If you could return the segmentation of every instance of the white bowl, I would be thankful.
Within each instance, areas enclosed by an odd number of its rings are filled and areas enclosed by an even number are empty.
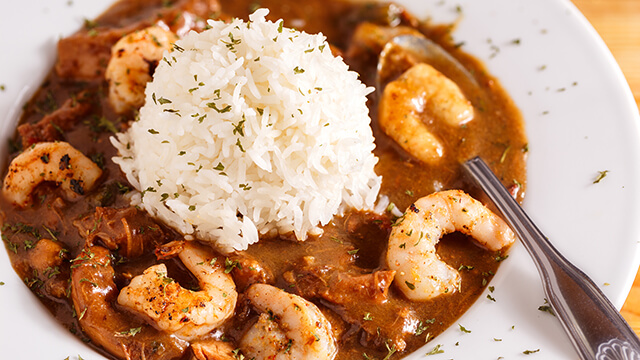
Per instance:
[[[568,0],[476,0],[440,1],[400,0],[416,15],[444,23],[462,17],[454,35],[456,42],[464,42],[463,49],[483,60],[492,74],[499,78],[524,115],[529,141],[528,189],[524,206],[530,216],[565,256],[589,275],[619,309],[623,305],[639,265],[640,217],[639,117],[636,105],[621,72],[607,48],[591,26]],[[428,359],[482,359],[513,358],[528,350],[540,350],[531,356],[547,359],[576,358],[576,354],[556,318],[537,309],[545,302],[537,271],[522,245],[516,244],[492,281],[494,302],[482,296],[458,322],[472,333],[464,333],[455,325],[408,358],[412,359],[427,358],[425,354],[438,344],[444,352]],[[81,28],[84,18],[93,18],[109,6],[110,0],[22,0],[5,4],[0,16],[0,48],[3,52],[0,81],[4,88],[0,93],[0,139],[7,139],[13,132],[22,105],[39,85],[54,62],[56,40]],[[4,251],[0,252],[0,332],[0,353],[3,358],[39,359],[78,359],[104,359],[63,329],[31,293],[14,272]],[[600,183],[592,183],[599,171],[610,171]]]

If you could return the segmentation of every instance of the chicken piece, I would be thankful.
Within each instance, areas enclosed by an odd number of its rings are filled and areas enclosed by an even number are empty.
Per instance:
[[[241,292],[245,290],[254,283],[274,284],[274,277],[272,271],[259,262],[254,258],[247,254],[241,253],[237,253],[228,255],[226,262],[231,271],[230,272],[239,291]]]
[[[64,248],[61,243],[48,239],[41,239],[36,244],[34,248],[28,251],[27,256],[27,261],[29,266],[33,271],[34,276],[41,281],[45,289],[45,294],[50,294],[57,298],[66,298],[66,291],[67,279],[62,277],[57,276],[60,272],[60,266],[65,255]]]
[[[41,120],[34,124],[23,124],[18,126],[17,130],[21,137],[23,150],[36,143],[63,140],[62,131],[70,130],[80,119],[91,111],[92,105],[90,96],[85,91],[76,96],[65,101],[62,106],[51,113],[44,116]]]
[[[209,339],[209,340],[196,341],[191,344],[191,348],[193,353],[192,360],[236,360],[240,359],[238,350],[231,343],[218,340]]]
[[[81,235],[85,237],[87,245],[95,245],[98,241],[110,250],[118,250],[120,255],[130,258],[135,258],[163,243],[167,242],[171,237],[151,218],[144,212],[132,207],[117,209],[105,207],[98,207],[94,213],[73,222]]]

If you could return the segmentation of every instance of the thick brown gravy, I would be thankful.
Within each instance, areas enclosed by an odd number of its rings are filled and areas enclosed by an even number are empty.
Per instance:
[[[78,320],[82,316],[73,309],[69,279],[74,259],[81,257],[87,234],[102,226],[92,215],[97,207],[127,209],[128,203],[123,196],[131,188],[117,166],[109,160],[116,154],[108,139],[116,131],[123,130],[130,118],[116,116],[106,99],[106,82],[102,79],[70,80],[53,71],[45,80],[40,89],[24,107],[21,124],[36,124],[46,115],[56,111],[68,100],[84,92],[91,98],[91,110],[57,135],[91,158],[105,170],[100,185],[77,201],[67,201],[53,184],[42,184],[33,193],[33,205],[25,209],[18,209],[0,199],[3,216],[2,237],[16,272],[67,329],[91,345],[93,341],[83,330]],[[477,116],[467,126],[453,131],[433,125],[432,129],[446,145],[447,155],[438,165],[427,166],[413,159],[378,129],[376,121],[378,93],[371,94],[369,103],[376,142],[376,154],[380,160],[375,171],[383,177],[382,190],[399,209],[404,209],[420,197],[441,189],[459,188],[482,198],[461,175],[460,162],[481,155],[521,202],[524,194],[526,139],[520,114],[496,80],[487,74],[482,64],[450,43],[447,27],[412,24],[453,54],[475,77],[480,89],[462,88],[463,92],[474,104]],[[505,254],[486,251],[458,233],[444,236],[438,246],[438,255],[462,274],[461,290],[420,304],[409,301],[393,286],[389,287],[389,300],[381,304],[369,301],[332,302],[319,297],[312,298],[332,323],[341,345],[337,359],[375,358],[400,357],[416,349],[448,327],[473,304],[491,279]],[[335,272],[356,276],[386,270],[385,256],[392,215],[378,215],[353,212],[328,224],[322,236],[300,243],[283,238],[263,240],[242,254],[230,255],[230,259],[251,257],[268,269],[274,284],[288,291],[299,292],[300,278],[312,279],[320,274],[329,274],[325,281]],[[269,7],[271,19],[285,18],[285,25],[311,32],[324,32],[331,44],[343,51],[347,64],[360,73],[363,81],[372,87],[377,59],[373,56],[350,57],[347,52],[356,25],[364,20],[383,23],[388,19],[389,8],[385,5],[355,4],[322,0],[293,1],[289,0],[222,0],[219,8],[209,12],[214,17],[245,17],[257,7]],[[138,235],[151,234],[152,242],[139,257],[113,252],[116,287],[121,288],[156,260],[153,254],[154,245],[181,238],[179,234],[148,218],[147,214],[136,212],[125,216],[137,226],[133,231]],[[89,22],[82,33],[129,26],[139,21],[147,21],[168,6],[167,1],[137,0],[117,4],[94,22]],[[256,316],[247,305],[239,302],[236,316],[215,335],[235,343]],[[188,288],[195,288],[197,283],[177,259],[166,259],[169,275]],[[59,262],[41,263],[48,256],[42,239],[52,240],[60,249]],[[16,135],[12,142],[12,157],[19,153],[24,136]],[[413,322],[413,334],[402,334],[407,322]],[[132,319],[130,327],[146,326],[140,320]],[[398,15],[401,24],[410,25],[411,19]],[[158,345],[151,335],[146,341]],[[114,304],[115,312],[123,311]],[[191,356],[188,350],[182,358]]]

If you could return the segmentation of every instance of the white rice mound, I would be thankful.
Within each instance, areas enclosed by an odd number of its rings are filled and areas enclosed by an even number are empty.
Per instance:
[[[321,232],[320,228],[348,207],[373,210],[382,179],[373,172],[377,159],[372,152],[375,147],[365,98],[373,89],[367,88],[339,57],[333,57],[323,34],[313,35],[283,27],[283,21],[274,22],[264,20],[269,10],[259,9],[249,17],[251,21],[234,20],[230,23],[209,20],[210,29],[199,34],[193,32],[177,42],[173,51],[165,54],[145,92],[146,102],[135,121],[126,132],[117,134],[111,141],[120,153],[114,159],[137,190],[131,197],[132,204],[140,206],[187,236],[213,241],[224,250],[243,250],[259,240],[259,234],[293,233],[300,240]]]

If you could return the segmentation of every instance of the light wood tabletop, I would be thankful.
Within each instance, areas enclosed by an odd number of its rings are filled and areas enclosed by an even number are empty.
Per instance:
[[[637,104],[640,108],[640,1],[636,0],[573,0],[573,2],[593,25],[610,49],[621,68],[629,84]],[[639,336],[640,334],[640,271],[639,271],[626,301],[621,310],[623,316]]]

